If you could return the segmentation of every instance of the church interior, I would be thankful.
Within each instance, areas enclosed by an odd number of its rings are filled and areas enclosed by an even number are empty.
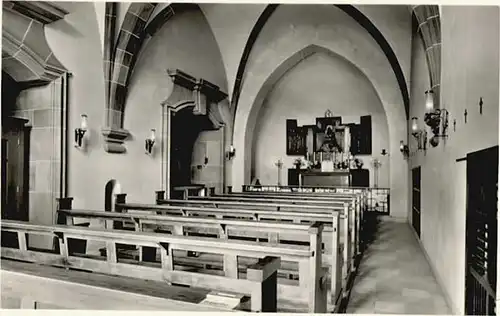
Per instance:
[[[495,315],[500,299],[497,250],[499,107],[500,13],[499,6],[323,4],[2,1],[2,114],[1,309],[139,310],[221,312]]]

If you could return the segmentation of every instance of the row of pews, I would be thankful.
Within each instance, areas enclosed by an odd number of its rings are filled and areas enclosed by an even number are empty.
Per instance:
[[[58,199],[58,225],[42,225],[6,220],[2,221],[2,235],[11,234],[16,242],[2,245],[1,253],[2,259],[17,260],[55,267],[160,282],[175,286],[205,289],[237,299],[235,309],[256,312],[270,312],[291,311],[320,313],[341,311],[349,295],[351,284],[361,256],[367,244],[366,197],[365,193],[265,192],[246,192],[215,195],[213,190],[205,190],[202,196],[185,195],[185,199],[166,199],[163,191],[156,192],[156,204],[128,203],[126,194],[116,194],[114,211],[72,209],[72,198]],[[54,238],[55,246],[52,252],[42,251],[28,247],[27,239],[45,235]]]

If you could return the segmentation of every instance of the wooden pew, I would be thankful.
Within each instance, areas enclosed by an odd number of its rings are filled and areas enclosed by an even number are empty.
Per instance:
[[[321,268],[322,253],[320,249],[323,224],[315,223],[309,227],[310,246],[282,245],[261,244],[254,242],[227,240],[217,240],[184,236],[174,236],[152,233],[96,229],[57,225],[52,226],[31,224],[23,222],[4,220],[1,227],[2,233],[9,232],[17,235],[18,248],[1,247],[2,258],[11,259],[67,268],[73,268],[101,273],[175,283],[191,286],[245,294],[251,296],[251,311],[276,312],[277,300],[277,272],[281,259],[298,262],[301,267],[301,295],[306,290],[309,312],[319,313],[326,312],[326,301],[325,276]],[[258,262],[247,269],[245,280],[231,275],[212,275],[176,270],[173,264],[175,250],[210,252],[230,257],[243,256],[259,258]],[[159,248],[161,255],[161,266],[141,265],[120,262],[116,252],[117,244],[136,245]],[[68,239],[100,240],[106,242],[106,261],[75,254],[68,245]],[[58,240],[59,248],[55,253],[42,252],[28,248],[26,241],[27,234],[52,236]],[[224,260],[224,263],[233,265],[229,270],[235,271],[237,263],[233,260]]]
[[[355,253],[360,256],[362,251],[366,246],[364,238],[360,238],[364,235],[362,224],[365,220],[364,215],[368,208],[368,189],[364,188],[350,188],[290,187],[282,187],[268,186],[268,190],[263,187],[243,185],[243,192],[232,192],[229,194],[223,194],[213,195],[214,190],[206,189],[203,195],[209,197],[195,196],[186,197],[193,200],[204,199],[214,200],[251,201],[267,201],[270,203],[281,201],[288,203],[299,203],[307,201],[309,205],[322,206],[329,202],[333,204],[344,202],[354,198],[356,201],[356,207],[360,207],[356,212],[355,226],[360,235],[353,236],[360,239],[354,244],[358,246]],[[157,191],[157,196],[161,196],[161,191]]]
[[[268,243],[277,244],[281,241],[289,243],[294,241],[310,243],[309,224],[276,223],[272,222],[261,222],[257,227],[253,220],[245,220],[187,217],[129,213],[113,213],[98,211],[76,210],[68,210],[62,209],[58,212],[64,215],[69,225],[73,223],[75,217],[98,219],[102,221],[113,220],[127,220],[136,224],[136,231],[142,231],[147,228],[161,226],[163,231],[167,231],[175,235],[183,235],[189,232],[211,234],[216,235],[212,238],[229,239],[233,237],[241,237],[266,238]],[[330,286],[328,300],[332,311],[337,311],[336,306],[338,299],[346,296],[346,281],[342,282],[340,267],[343,265],[339,253],[340,248],[339,231],[339,213],[333,213],[333,227],[324,227],[321,239],[325,246],[325,253],[322,257],[322,265],[330,270]],[[294,301],[301,298],[296,295],[297,288],[285,283],[279,283],[278,288],[278,297],[284,297]],[[235,266],[223,264],[225,259],[236,260],[235,258],[226,257],[220,262],[206,256],[194,261],[198,266],[202,259],[205,265],[234,268]],[[296,265],[289,265],[283,260],[281,267],[288,270],[297,269]],[[239,270],[244,269],[245,260],[241,257],[238,266]],[[238,271],[225,270],[226,275],[237,275]],[[179,261],[190,265],[189,258],[183,258]],[[300,283],[302,266],[298,265],[298,275]],[[298,286],[303,286],[302,281]],[[143,260],[140,256],[139,261]]]
[[[164,282],[121,277],[54,267],[6,259],[2,259],[0,272],[1,286],[1,303],[2,309],[63,309],[90,310],[111,310],[134,311],[141,310],[206,312],[227,311],[232,305],[208,305],[206,298],[210,291],[169,285]]]
[[[289,211],[271,211],[248,208],[247,209],[227,208],[215,208],[211,206],[200,207],[186,206],[155,205],[131,203],[126,203],[126,194],[117,194],[115,209],[119,212],[131,212],[143,211],[151,213],[187,216],[208,216],[219,219],[244,218],[259,222],[272,221],[300,223],[305,223],[320,222],[331,227],[332,223],[332,214],[339,211],[335,211],[322,209],[322,212],[300,212],[297,210],[293,212]],[[354,212],[350,210],[348,204],[346,203],[343,211],[339,218],[342,222],[343,236],[341,240],[344,244],[343,251],[342,280],[348,279],[351,274],[355,272],[354,257],[355,254],[352,235],[355,233],[353,229],[354,225],[350,225]],[[182,200],[177,200],[183,203],[187,203],[190,201]],[[324,237],[323,240],[329,241],[328,237]],[[343,288],[347,288],[343,281]]]
[[[242,192],[232,192],[226,195],[232,195],[242,197],[255,197],[256,194],[260,197],[271,196],[275,197],[282,196],[299,196],[304,199],[326,198],[327,199],[334,197],[340,198],[341,197],[348,197],[354,195],[362,197],[362,204],[363,208],[368,208],[368,203],[369,195],[371,195],[372,188],[350,187],[321,187],[287,186],[280,186],[266,185],[262,186],[248,185],[242,185]],[[204,195],[214,195],[209,193],[214,193],[215,190],[207,189]],[[388,193],[388,189],[375,189],[378,190],[386,190]]]
[[[211,203],[216,207],[220,206],[227,207],[245,207],[250,205],[254,208],[257,207],[265,209],[274,208],[277,210],[284,210],[293,211],[299,209],[300,211],[311,210],[317,211],[324,209],[328,210],[332,208],[336,210],[342,210],[345,203],[349,203],[354,209],[352,223],[357,227],[355,229],[357,233],[352,235],[353,239],[353,244],[357,248],[353,251],[357,256],[361,255],[362,247],[362,241],[360,237],[362,233],[362,229],[361,225],[365,208],[362,195],[350,195],[346,197],[338,197],[334,196],[324,197],[314,197],[305,195],[295,196],[265,195],[257,195],[254,197],[244,196],[240,196],[236,194],[229,194],[227,195],[195,196],[190,196],[186,199],[190,201],[195,201],[201,204],[210,205]],[[169,200],[168,202],[162,199],[162,191],[157,191],[157,204],[182,205],[182,202],[175,200]]]
[[[348,188],[326,187],[305,187],[283,186],[262,186],[242,185],[242,192],[233,192],[225,195],[231,195],[239,197],[255,197],[256,195],[259,197],[277,197],[294,196],[296,199],[299,195],[303,199],[311,199],[322,198],[326,199],[346,197],[357,196],[361,197],[363,206],[365,209],[367,206],[369,188]],[[207,190],[206,193],[210,193],[213,190]],[[210,194],[203,194],[208,195]]]
[[[192,197],[187,200],[164,200],[164,191],[156,191],[157,204],[163,205],[180,206],[186,205],[205,207],[217,207],[242,209],[263,210],[292,211],[301,213],[308,212],[330,213],[332,210],[337,211],[343,211],[345,203],[350,203],[352,210],[349,214],[349,227],[354,231],[350,234],[351,240],[351,254],[357,257],[361,255],[361,240],[359,236],[361,233],[361,226],[360,224],[363,219],[361,203],[360,197],[341,198],[341,200],[334,203],[321,201],[320,205],[313,203],[305,202],[298,199],[294,199],[285,198],[288,200],[278,199],[248,199],[244,201],[237,201],[231,199],[227,200],[223,198],[213,197],[198,198]],[[356,269],[355,260],[351,261],[353,271]]]

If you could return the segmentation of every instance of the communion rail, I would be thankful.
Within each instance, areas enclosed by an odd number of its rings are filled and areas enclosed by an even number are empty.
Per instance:
[[[367,207],[366,211],[384,215],[390,215],[390,188],[377,188],[371,187],[367,188],[357,187],[339,187],[317,186],[289,186],[267,185],[242,185],[242,193],[276,194],[284,194],[288,195],[303,194],[315,196],[328,196],[330,192],[335,194],[350,193],[366,193]],[[233,193],[237,194],[239,193],[235,192]]]

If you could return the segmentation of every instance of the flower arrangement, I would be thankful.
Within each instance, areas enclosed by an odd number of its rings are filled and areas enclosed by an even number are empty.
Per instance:
[[[303,166],[305,165],[301,157],[297,158],[293,161],[295,162],[293,163],[296,168],[299,169]]]
[[[360,169],[362,168],[364,163],[363,162],[361,159],[357,158],[354,159],[354,163],[356,167],[356,168]]]

